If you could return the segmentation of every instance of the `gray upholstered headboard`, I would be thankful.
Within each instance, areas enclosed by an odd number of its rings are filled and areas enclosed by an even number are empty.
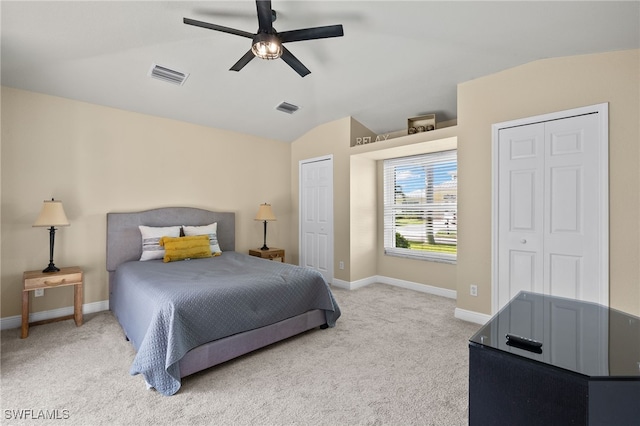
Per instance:
[[[235,212],[214,212],[202,209],[186,207],[168,207],[136,212],[122,213],[116,212],[107,214],[107,247],[106,266],[108,271],[113,272],[121,263],[139,259],[142,252],[142,240],[138,225],[155,226],[173,226],[177,225],[198,226],[206,225],[216,222],[218,223],[217,234],[220,247],[223,251],[235,251]]]

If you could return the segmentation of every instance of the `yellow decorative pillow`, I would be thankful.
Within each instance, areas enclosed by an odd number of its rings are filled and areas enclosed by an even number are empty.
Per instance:
[[[176,237],[162,237],[160,240],[160,246],[163,246],[165,251],[163,262],[167,262],[191,259],[212,257],[208,235],[200,235],[196,236]]]

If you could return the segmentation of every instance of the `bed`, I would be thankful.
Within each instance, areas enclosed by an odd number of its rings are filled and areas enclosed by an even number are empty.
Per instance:
[[[333,327],[341,312],[328,285],[320,273],[312,269],[262,259],[235,251],[235,214],[231,212],[216,212],[190,207],[169,207],[129,213],[107,213],[107,267],[109,278],[109,306],[137,353],[129,373],[143,375],[148,386],[165,395],[174,395],[180,388],[182,378],[271,344],[312,329]],[[140,261],[143,252],[140,226],[152,228],[180,226],[180,230],[201,228],[216,223],[220,255],[166,263],[159,259]]]

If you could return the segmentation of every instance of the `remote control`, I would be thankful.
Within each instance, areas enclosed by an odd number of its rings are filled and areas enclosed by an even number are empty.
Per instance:
[[[507,344],[528,348],[539,349],[542,347],[542,342],[520,336],[515,335],[511,334],[506,334]]]

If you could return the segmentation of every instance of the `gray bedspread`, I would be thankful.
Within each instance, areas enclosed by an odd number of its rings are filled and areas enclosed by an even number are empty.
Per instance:
[[[117,268],[114,285],[119,301],[116,315],[137,353],[130,371],[131,375],[142,374],[149,385],[165,395],[173,395],[181,386],[178,362],[188,351],[202,344],[242,332],[269,325],[314,309],[325,310],[327,326],[333,327],[341,312],[324,278],[315,270],[282,263],[269,261],[236,252],[224,252],[221,256],[210,258],[167,263],[161,261],[127,262]]]

